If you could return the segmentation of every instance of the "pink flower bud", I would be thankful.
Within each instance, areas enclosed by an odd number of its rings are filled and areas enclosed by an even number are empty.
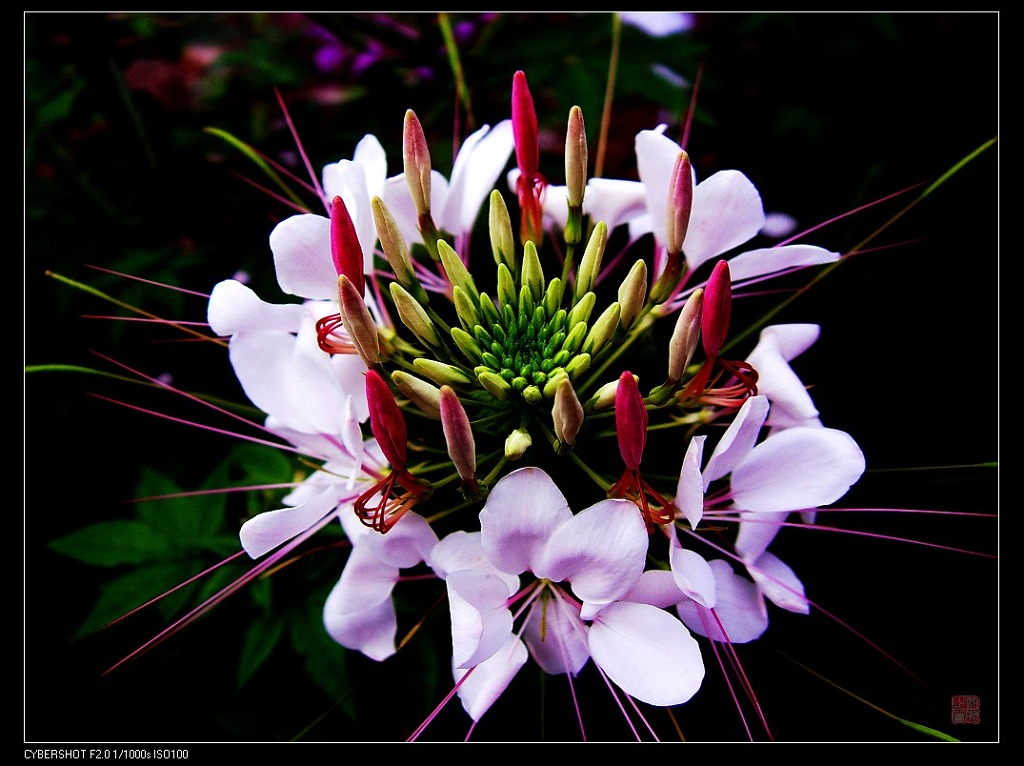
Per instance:
[[[680,151],[673,168],[667,209],[666,246],[669,253],[676,254],[681,252],[687,231],[692,209],[693,195],[693,176],[691,163],[686,151]]]
[[[567,131],[565,155],[567,199],[570,208],[582,208],[585,191],[588,166],[588,150],[582,110],[577,106],[573,106],[570,111]]]
[[[514,75],[512,93],[512,117],[515,152],[520,175],[517,180],[517,195],[521,210],[520,239],[523,244],[528,241],[540,242],[543,235],[543,226],[541,198],[547,185],[539,170],[538,125],[532,97],[529,91],[525,74],[519,70]]]
[[[332,257],[337,273],[346,277],[353,283],[359,296],[363,297],[365,289],[365,279],[363,265],[363,253],[350,215],[344,202],[340,196],[335,196],[332,201],[330,218],[331,246]]]
[[[698,287],[689,297],[683,307],[678,317],[669,343],[668,366],[668,380],[674,384],[680,380],[695,351],[699,337],[702,317],[703,289]]]
[[[539,165],[538,125],[532,97],[529,90],[525,73],[521,70],[514,73],[512,92],[512,118],[515,150],[518,167],[522,174],[531,179],[537,173]]]
[[[440,391],[440,405],[441,421],[449,455],[458,472],[460,478],[466,484],[475,485],[476,458],[474,438],[468,416],[455,391],[450,386],[442,385]]]
[[[389,464],[397,471],[404,471],[406,463],[407,430],[403,415],[387,383],[380,374],[370,369],[366,374],[366,392],[369,411],[371,430]]]
[[[431,191],[431,164],[429,150],[421,124],[412,110],[407,110],[404,123],[403,145],[404,168],[406,180],[419,217],[424,217],[430,213]]]
[[[358,287],[343,273],[338,279],[339,312],[341,321],[353,346],[368,368],[381,361],[380,345],[376,325]]]
[[[577,397],[570,380],[566,377],[560,380],[556,389],[552,411],[554,430],[560,446],[563,445],[570,446],[574,444],[577,436],[584,420],[584,410]]]
[[[703,346],[708,360],[717,357],[726,339],[731,313],[731,279],[728,261],[720,260],[715,266],[705,288],[701,320],[701,331]]]
[[[628,469],[636,471],[639,467],[645,444],[648,421],[648,414],[635,378],[631,372],[625,371],[620,377],[617,385],[615,399],[615,415],[616,429],[620,453]]]

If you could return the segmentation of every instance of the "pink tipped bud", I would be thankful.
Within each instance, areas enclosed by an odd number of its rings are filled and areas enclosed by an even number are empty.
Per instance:
[[[638,470],[645,444],[648,422],[648,414],[636,380],[631,372],[625,371],[620,377],[617,385],[615,399],[615,415],[616,429],[620,453],[628,469]]]
[[[676,322],[669,344],[668,379],[672,384],[680,380],[695,351],[699,339],[702,316],[703,294],[703,288],[697,288],[689,297],[681,310]]]
[[[338,287],[340,319],[355,349],[369,368],[381,361],[381,353],[377,327],[359,290],[349,278],[343,274],[338,277]]]
[[[565,377],[560,380],[556,389],[552,414],[554,429],[558,442],[558,449],[561,453],[574,444],[577,436],[584,420],[584,409],[579,401],[569,378]]]
[[[701,332],[704,350],[709,359],[717,357],[726,339],[731,313],[731,278],[728,262],[721,259],[715,266],[705,288],[701,321]]]
[[[586,185],[588,164],[588,148],[582,110],[579,106],[573,106],[569,115],[566,142],[565,159],[567,198],[569,207],[578,209],[582,207]]]
[[[667,210],[666,233],[666,246],[669,253],[676,254],[682,252],[691,214],[694,189],[692,167],[688,155],[685,151],[680,151],[675,162],[672,173]]]
[[[474,438],[468,416],[455,391],[450,386],[444,385],[440,389],[440,407],[441,421],[449,455],[464,485],[475,486],[476,456]]]
[[[407,110],[405,116],[403,140],[403,152],[405,177],[419,217],[424,217],[430,214],[431,188],[431,164],[429,150],[421,124],[412,110]]]
[[[341,196],[335,196],[332,201],[330,218],[331,244],[331,252],[337,274],[346,276],[353,284],[361,298],[364,294],[365,281],[362,249],[359,242],[351,216]]]
[[[366,372],[366,392],[369,411],[371,430],[389,464],[397,471],[404,471],[406,467],[407,428],[401,411],[387,383],[374,369]]]

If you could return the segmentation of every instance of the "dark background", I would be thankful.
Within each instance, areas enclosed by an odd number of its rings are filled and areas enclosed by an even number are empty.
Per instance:
[[[283,162],[295,148],[273,93],[279,88],[315,168],[350,155],[363,133],[374,132],[388,151],[390,175],[400,171],[401,115],[413,107],[427,128],[435,168],[450,173],[454,90],[435,14],[27,14],[25,18],[25,363],[104,367],[96,351],[154,375],[170,371],[179,385],[239,397],[223,353],[158,329],[82,317],[115,312],[107,303],[46,276],[51,270],[162,314],[202,321],[203,298],[177,297],[90,269],[88,263],[203,292],[243,268],[262,297],[276,299],[267,234],[290,210],[240,179],[259,177],[242,156],[202,128],[219,127]],[[105,632],[72,640],[108,573],[59,556],[47,542],[100,519],[127,516],[141,466],[150,465],[194,486],[222,456],[228,441],[122,408],[89,394],[130,398],[115,382],[69,373],[31,373],[25,377],[23,734],[26,742],[199,742],[401,740],[432,708],[407,690],[413,660],[348,663],[362,716],[354,724],[311,684],[293,657],[276,655],[242,690],[234,689],[234,663],[247,602],[235,598],[151,653],[108,677],[102,671],[164,626],[159,616],[144,616]],[[889,14],[699,14],[686,34],[652,40],[625,26],[605,176],[633,177],[633,135],[664,120],[676,132],[692,92],[660,85],[647,68],[659,60],[691,80],[702,71],[688,147],[700,178],[730,167],[747,173],[769,209],[789,212],[806,228],[913,185],[930,183],[999,132],[999,14],[986,12]],[[867,455],[869,473],[839,505],[996,514],[999,400],[999,145],[985,151],[870,244],[773,320],[821,323],[821,341],[795,363],[829,426],[850,431]],[[740,651],[774,738],[781,741],[930,741],[797,666],[798,661],[885,710],[969,742],[999,740],[998,566],[995,559],[878,538],[821,532],[780,538],[776,552],[799,572],[812,599],[862,637],[818,612],[807,618],[773,609],[769,632]],[[593,155],[607,71],[611,17],[605,14],[455,14],[476,125],[507,117],[512,72],[526,70],[542,124],[557,141],[542,156],[542,169],[561,182],[560,135],[570,106],[583,106]],[[547,703],[540,710],[540,674],[524,672],[473,732],[474,740],[577,740],[561,678],[546,678]],[[995,555],[998,521],[960,516],[833,513],[821,522]],[[688,741],[747,740],[709,652],[708,679],[697,698],[675,712]],[[851,248],[915,197],[912,193],[825,227],[807,240],[841,251]],[[631,738],[590,668],[581,677],[589,739]],[[453,702],[426,733],[426,740],[462,739],[469,721]],[[955,693],[981,696],[981,724],[951,725],[950,700]],[[188,57],[198,44],[215,46],[220,58],[205,66]],[[663,712],[650,716],[662,740],[674,738]],[[752,725],[753,739],[767,740],[763,727]]]

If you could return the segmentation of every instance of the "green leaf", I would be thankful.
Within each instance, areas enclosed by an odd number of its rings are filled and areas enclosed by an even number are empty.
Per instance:
[[[50,542],[49,547],[54,551],[85,563],[106,567],[143,564],[166,560],[171,550],[167,540],[144,522],[131,520],[115,520],[93,524]]]
[[[98,631],[150,600],[170,590],[196,572],[195,567],[187,563],[177,562],[157,564],[138,568],[101,586],[99,597],[73,638],[78,639]],[[180,609],[183,602],[188,598],[190,589],[185,588],[160,602],[161,613],[165,614]]]
[[[225,496],[221,494],[172,497],[138,503],[137,510],[139,517],[174,545],[186,549],[203,548],[200,542],[225,530]],[[147,498],[182,493],[182,488],[170,479],[149,468],[144,468],[136,490],[137,497]]]
[[[292,463],[276,449],[260,445],[242,444],[232,449],[227,458],[214,469],[203,484],[204,488],[255,486],[283,484],[294,480]],[[247,516],[251,517],[259,513],[281,507],[281,501],[286,491],[282,489],[265,489],[244,492]],[[237,528],[232,531],[237,533]]]
[[[960,740],[938,730],[900,718],[899,721],[909,727],[940,740],[952,742],[959,742]]]
[[[237,688],[241,689],[267,659],[283,634],[284,624],[279,618],[266,614],[260,614],[250,625],[246,633],[241,652],[237,676]]]
[[[310,597],[303,613],[297,614],[295,619],[290,620],[290,639],[297,654],[302,658],[308,675],[317,686],[330,696],[351,720],[355,720],[356,714],[349,684],[346,659],[347,650],[334,641],[325,630],[322,614],[323,598]]]

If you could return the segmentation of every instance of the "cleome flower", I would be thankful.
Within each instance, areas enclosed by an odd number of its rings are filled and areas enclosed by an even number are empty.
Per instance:
[[[549,475],[537,467],[513,470],[493,487],[480,514],[479,538],[443,538],[430,556],[436,567],[454,545],[479,547],[476,556],[463,556],[464,568],[448,565],[443,568],[451,607],[454,671],[463,707],[477,721],[502,692],[530,655],[546,673],[576,675],[590,658],[607,677],[629,695],[653,705],[674,705],[687,701],[699,688],[705,671],[697,644],[683,625],[662,609],[624,598],[643,573],[648,544],[648,533],[630,501],[606,499],[575,514]],[[520,575],[530,579],[520,588]]]
[[[450,182],[432,168],[424,128],[411,110],[402,124],[403,172],[389,177],[381,143],[366,135],[352,157],[324,168],[322,192],[327,216],[305,211],[279,222],[269,238],[279,285],[302,303],[270,305],[234,279],[216,285],[207,310],[212,330],[229,340],[230,359],[244,391],[267,415],[266,427],[322,462],[285,501],[289,507],[258,515],[242,526],[243,547],[254,557],[284,549],[338,517],[352,547],[323,609],[325,630],[338,644],[381,662],[398,652],[396,587],[410,568],[425,567],[443,582],[449,608],[455,688],[469,717],[478,722],[530,659],[545,673],[573,678],[591,661],[606,679],[637,701],[656,706],[680,705],[697,693],[705,673],[696,635],[740,644],[768,629],[767,601],[794,611],[809,611],[800,579],[767,549],[791,512],[812,523],[814,509],[838,499],[863,471],[863,456],[848,434],[822,427],[816,408],[788,363],[817,339],[816,325],[769,326],[745,359],[727,353],[734,281],[834,261],[839,255],[814,246],[792,245],[731,255],[764,227],[759,193],[742,173],[724,170],[697,184],[687,153],[663,135],[664,127],[636,136],[639,181],[587,178],[586,132],[580,107],[570,109],[566,132],[565,186],[552,185],[539,169],[536,113],[524,72],[513,77],[511,119],[469,135],[456,156]],[[674,494],[662,475],[645,464],[655,429],[677,429],[686,445]],[[653,255],[626,262],[616,290],[601,285],[627,252],[605,258],[612,229],[626,226],[630,248],[651,232]],[[710,561],[684,543],[701,536],[708,519],[737,523],[737,535]],[[472,228],[485,205],[490,262],[473,251]],[[493,187],[514,150],[515,168],[507,176],[520,214],[515,222],[504,193]],[[574,514],[564,493],[586,476],[593,502]],[[705,465],[703,427],[720,421],[726,428]],[[656,323],[678,312],[666,347],[654,345]],[[655,384],[635,373],[661,356],[667,368]],[[706,264],[709,277],[697,286],[686,281]]]

